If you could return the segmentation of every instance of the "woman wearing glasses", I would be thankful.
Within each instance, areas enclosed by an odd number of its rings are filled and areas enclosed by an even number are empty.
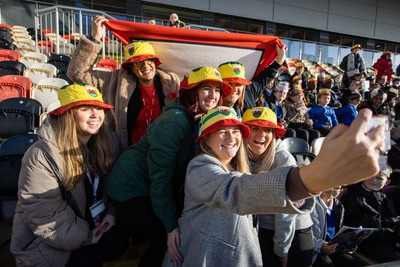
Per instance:
[[[102,24],[108,20],[101,16],[96,16],[92,23],[92,35],[87,37],[83,36],[80,40],[79,44],[70,62],[67,75],[75,82],[82,82],[96,86],[103,94],[105,100],[115,106],[114,111],[106,117],[107,124],[110,128],[118,137],[123,149],[139,141],[145,134],[148,126],[160,115],[163,107],[173,101],[176,97],[178,92],[180,80],[175,73],[162,71],[156,68],[161,64],[161,60],[157,57],[152,46],[147,42],[139,41],[128,44],[124,49],[126,60],[122,63],[121,68],[109,72],[93,70],[93,67],[97,60],[98,54],[102,47],[101,42],[103,35],[103,29]]]

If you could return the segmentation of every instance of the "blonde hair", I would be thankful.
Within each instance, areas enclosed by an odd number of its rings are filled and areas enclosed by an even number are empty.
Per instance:
[[[242,139],[239,146],[238,150],[236,154],[232,159],[229,165],[225,165],[226,168],[230,171],[238,171],[242,173],[250,173],[250,169],[247,156],[246,153],[243,143],[243,139]],[[212,150],[206,143],[206,140],[209,136],[209,134],[206,135],[199,140],[199,148],[201,153],[205,154],[210,155],[218,159],[219,159]]]
[[[250,161],[254,162],[255,163],[250,165],[251,173],[256,174],[261,172],[262,171],[266,171],[270,170],[275,160],[275,145],[276,141],[275,136],[275,131],[272,131],[273,136],[271,141],[267,149],[260,155],[259,160],[253,160],[255,157],[254,153],[252,152],[250,147],[248,144],[248,140],[245,140],[246,151]]]
[[[105,177],[114,162],[114,156],[111,151],[109,140],[108,133],[104,125],[101,126],[98,133],[92,136],[86,146],[80,143],[78,137],[78,129],[73,114],[73,109],[71,109],[56,118],[57,122],[57,126],[55,130],[56,140],[63,160],[64,174],[64,185],[67,190],[71,190],[80,180],[86,176],[87,171],[99,176],[100,177]]]

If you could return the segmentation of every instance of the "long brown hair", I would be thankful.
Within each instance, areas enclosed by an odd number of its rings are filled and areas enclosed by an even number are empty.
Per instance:
[[[234,156],[229,164],[224,166],[230,171],[238,171],[242,173],[250,173],[250,168],[249,166],[248,159],[243,143],[243,139],[242,139],[238,150],[236,155]],[[200,153],[210,155],[218,159],[219,159],[212,150],[206,143],[206,139],[209,138],[210,134],[205,135],[207,136],[202,137],[199,141],[199,145]]]
[[[79,142],[77,126],[73,114],[73,110],[71,109],[56,118],[57,122],[57,126],[55,130],[56,140],[60,150],[63,161],[64,173],[64,185],[68,191],[73,188],[80,180],[86,176],[87,171],[91,172],[100,177],[104,177],[110,169],[114,161],[114,155],[112,154],[109,142],[109,136],[104,124],[100,127],[99,132],[91,137],[86,147]]]
[[[254,160],[255,157],[253,152],[252,152],[250,147],[248,144],[248,138],[245,142],[246,151],[250,161],[253,163],[251,164],[250,165],[251,173],[256,174],[262,171],[266,171],[270,170],[274,162],[275,158],[275,144],[276,142],[275,137],[275,133],[276,132],[272,131],[273,136],[271,141],[268,147],[264,152],[259,158],[259,160]],[[251,127],[250,130],[251,132]]]

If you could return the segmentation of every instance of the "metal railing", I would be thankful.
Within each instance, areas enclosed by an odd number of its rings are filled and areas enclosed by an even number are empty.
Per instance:
[[[147,23],[149,18],[118,14],[111,15],[105,12],[88,9],[65,6],[54,6],[35,10],[36,46],[38,45],[38,34],[47,29],[56,33],[55,46],[55,53],[61,53],[63,41],[62,36],[70,35],[83,36],[81,35],[91,34],[91,23],[95,15],[102,15],[107,18],[114,19],[125,19],[131,21]],[[344,47],[339,45],[335,45],[316,42],[310,42],[288,38],[281,38],[288,48],[288,57],[293,58],[306,59],[310,61],[330,63],[335,65],[339,64],[342,58],[350,52],[350,47]],[[115,59],[120,65],[124,59],[122,43],[106,29],[103,38],[102,58],[108,57]],[[371,67],[381,55],[382,51],[367,50],[365,49],[360,52],[363,57],[367,67]],[[207,30],[209,27],[212,32],[216,30],[234,32],[233,30],[199,25],[188,25],[187,28]],[[392,54],[393,69],[400,63],[400,54]],[[157,25],[168,25],[168,20],[158,20]]]

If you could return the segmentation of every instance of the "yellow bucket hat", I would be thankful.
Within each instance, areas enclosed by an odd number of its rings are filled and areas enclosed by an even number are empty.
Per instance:
[[[245,69],[244,65],[239,62],[225,62],[227,63],[220,64],[218,67],[218,71],[219,71],[224,82],[231,83],[236,83],[246,85],[248,85],[252,83],[251,81],[245,78]]]
[[[264,107],[254,107],[250,109],[247,109],[243,115],[242,120],[243,123],[247,125],[264,127],[266,128],[270,128],[274,129],[275,133],[275,137],[278,139],[282,137],[283,137],[287,130],[278,124],[276,115],[271,109]]]
[[[124,51],[126,60],[120,65],[124,68],[127,68],[127,65],[134,62],[143,61],[147,59],[155,59],[155,63],[157,67],[159,65],[162,63],[159,58],[155,54],[153,46],[149,43],[150,42],[140,40],[128,44],[124,47]]]
[[[185,90],[189,90],[206,81],[216,81],[221,83],[221,97],[225,97],[229,95],[231,93],[232,89],[229,85],[222,80],[220,72],[216,69],[212,67],[208,66],[204,66],[192,70],[187,78],[186,78],[181,82],[179,92],[180,96]]]
[[[318,95],[331,95],[331,89],[327,88],[320,88],[322,89],[318,90]]]
[[[82,84],[78,83],[61,87],[58,92],[58,97],[60,101],[60,107],[48,113],[52,116],[58,116],[64,114],[68,110],[74,107],[85,105],[95,106],[102,107],[106,113],[107,112],[114,107],[108,104],[103,101],[102,95],[98,89],[91,85]]]
[[[199,133],[199,137],[196,140],[197,143],[201,138],[210,133],[224,126],[240,126],[243,139],[246,139],[250,133],[250,129],[246,125],[239,121],[237,114],[234,109],[229,107],[224,106],[220,106],[210,110],[201,117]]]
[[[362,49],[362,46],[360,44],[356,44],[352,46],[351,49],[352,50],[357,48]]]

